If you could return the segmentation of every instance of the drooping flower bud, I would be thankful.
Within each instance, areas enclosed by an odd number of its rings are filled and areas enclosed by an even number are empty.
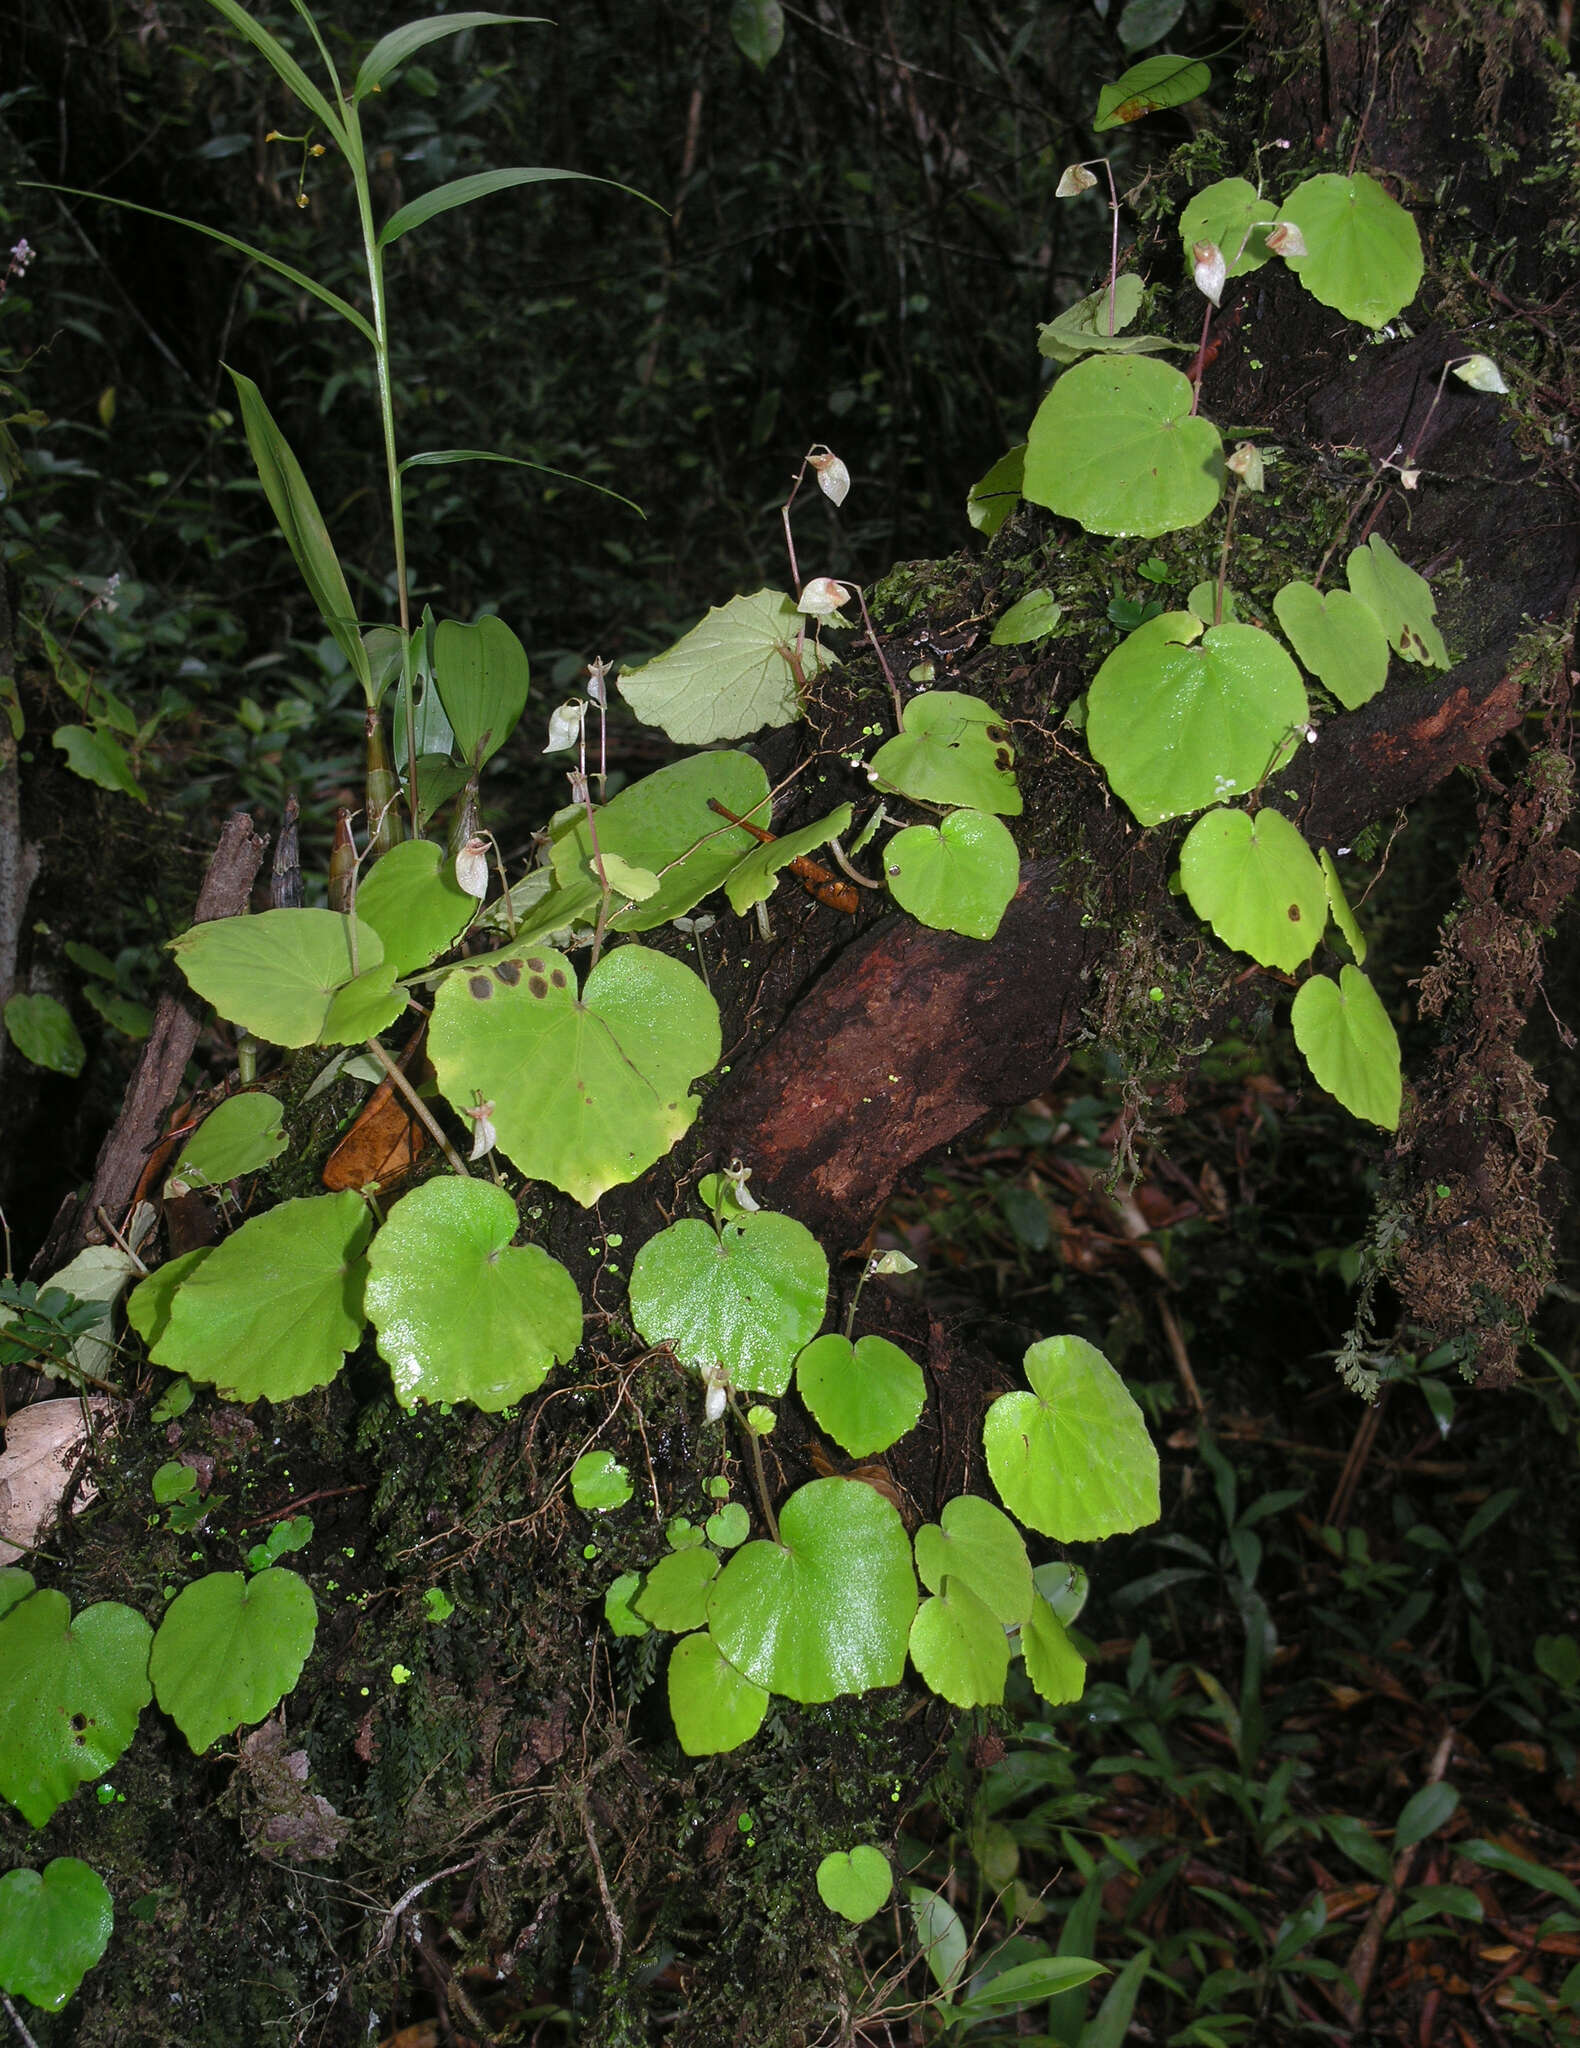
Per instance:
[[[480,902],[486,897],[488,885],[487,839],[474,835],[465,842],[455,859],[455,875],[458,886],[466,893]]]
[[[1506,394],[1508,388],[1495,363],[1486,354],[1474,354],[1454,367],[1454,375],[1476,391],[1497,394]]]
[[[1062,173],[1056,188],[1056,197],[1061,199],[1077,196],[1095,186],[1098,182],[1096,175],[1079,162],[1066,167]]]
[[[574,699],[562,703],[551,713],[548,741],[543,751],[547,753],[567,750],[576,746],[580,739],[587,706],[582,700]]]
[[[465,1113],[474,1121],[474,1139],[469,1161],[474,1162],[483,1157],[497,1145],[497,1135],[492,1119],[495,1106],[494,1101],[481,1101],[474,1107],[468,1108]]]
[[[605,707],[608,701],[606,680],[611,664],[600,657],[595,657],[588,667],[587,695],[592,702],[601,707]]]
[[[1227,269],[1225,257],[1217,244],[1209,241],[1193,244],[1192,255],[1194,280],[1198,289],[1216,307],[1221,305],[1221,296],[1227,280]]]
[[[804,614],[821,617],[831,615],[851,598],[852,592],[847,586],[830,577],[825,576],[812,579],[803,589],[797,607]]]
[[[808,463],[816,474],[819,487],[836,507],[842,505],[849,493],[850,477],[846,463],[831,451],[824,447],[808,454]]]
[[[1265,245],[1271,253],[1285,258],[1306,256],[1309,252],[1302,233],[1293,222],[1283,221],[1274,225],[1266,237]]]
[[[1226,468],[1238,477],[1245,487],[1255,492],[1261,492],[1264,488],[1264,468],[1263,459],[1257,448],[1250,441],[1241,441],[1226,461]]]

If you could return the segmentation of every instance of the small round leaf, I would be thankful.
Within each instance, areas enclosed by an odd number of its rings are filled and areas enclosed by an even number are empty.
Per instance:
[[[657,1629],[679,1633],[703,1627],[707,1619],[708,1591],[720,1567],[716,1554],[700,1544],[671,1552],[651,1568],[642,1591],[631,1603],[634,1611]]]
[[[1008,1510],[1027,1526],[1062,1542],[1089,1541],[1144,1526],[1160,1517],[1159,1462],[1139,1408],[1122,1379],[1099,1350],[1079,1337],[1061,1335],[1032,1345],[1024,1357],[1031,1393],[1006,1393],[993,1403],[984,1422],[984,1443],[990,1475]]]
[[[857,1925],[874,1917],[888,1901],[893,1889],[892,1870],[886,1858],[873,1845],[859,1844],[848,1852],[834,1851],[821,1858],[814,1880],[825,1906]]]
[[[633,1490],[627,1470],[617,1462],[612,1453],[604,1450],[589,1450],[581,1455],[571,1468],[570,1479],[573,1497],[577,1506],[585,1512],[606,1512],[620,1507],[632,1498]]]
[[[1276,618],[1304,666],[1348,709],[1355,709],[1376,694],[1386,681],[1390,647],[1377,614],[1350,590],[1334,590],[1322,594],[1309,584],[1296,581],[1283,586],[1272,601]]]
[[[684,1753],[694,1757],[723,1753],[739,1747],[757,1733],[767,1711],[770,1693],[738,1672],[723,1658],[711,1636],[701,1631],[684,1636],[672,1650],[667,1675],[668,1700],[676,1734]]]

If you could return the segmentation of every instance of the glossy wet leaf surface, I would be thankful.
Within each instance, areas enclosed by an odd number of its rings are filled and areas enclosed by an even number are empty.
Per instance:
[[[670,1712],[682,1751],[693,1757],[717,1754],[735,1749],[758,1733],[770,1700],[769,1692],[738,1672],[723,1658],[709,1633],[699,1632],[684,1636],[672,1650],[667,1673],[667,1693]]]
[[[825,1252],[804,1226],[789,1217],[764,1211],[727,1220],[718,1236],[710,1224],[687,1218],[650,1238],[637,1254],[630,1278],[632,1318],[647,1344],[667,1344],[683,1363],[696,1367],[721,1366],[736,1389],[779,1396],[788,1388],[794,1358],[816,1333],[826,1306],[828,1269]]]
[[[923,1524],[914,1538],[916,1568],[922,1583],[931,1593],[940,1594],[945,1576],[953,1576],[969,1586],[1003,1626],[1022,1623],[1031,1609],[1033,1594],[1032,1573],[1023,1537],[1007,1516],[991,1502],[978,1496],[963,1495],[946,1502],[938,1523]]]
[[[1159,1462],[1139,1408],[1122,1379],[1099,1350],[1078,1336],[1057,1336],[1030,1346],[1024,1361],[1030,1392],[1009,1392],[991,1404],[983,1429],[988,1471],[1007,1509],[1024,1525],[1061,1542],[1089,1541],[1143,1527],[1160,1517]]]
[[[401,1405],[465,1401],[495,1413],[538,1388],[555,1365],[568,1363],[581,1341],[583,1305],[567,1268],[536,1245],[511,1245],[519,1224],[515,1204],[506,1192],[487,1180],[435,1177],[395,1203],[369,1249],[365,1305]]]
[[[0,1618],[0,1793],[38,1828],[80,1787],[110,1769],[131,1742],[142,1710],[151,1697],[147,1666],[152,1632],[140,1613],[119,1602],[99,1602],[72,1616],[66,1595],[47,1588],[20,1600]]]
[[[655,1628],[678,1633],[701,1628],[706,1623],[708,1591],[720,1568],[717,1554],[700,1543],[673,1551],[653,1566],[639,1595],[631,1603],[635,1612]]]
[[[1023,495],[1097,534],[1154,536],[1199,524],[1218,504],[1225,477],[1221,436],[1209,420],[1191,414],[1192,386],[1180,370],[1146,357],[1095,356],[1081,361],[1062,375],[1042,401],[1028,436]]]
[[[60,2011],[105,1951],[113,1928],[113,1903],[103,1880],[88,1864],[70,1856],[53,1859],[41,1873],[28,1868],[15,1868],[0,1876],[0,1988],[44,2011]]]
[[[866,1335],[854,1343],[836,1332],[816,1339],[800,1353],[795,1365],[796,1389],[819,1427],[852,1457],[866,1456],[887,1449],[915,1425],[925,1399],[925,1382],[920,1368],[903,1350],[881,1337]]]

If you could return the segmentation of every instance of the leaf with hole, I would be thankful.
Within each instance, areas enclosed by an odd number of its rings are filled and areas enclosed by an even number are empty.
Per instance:
[[[1004,1629],[992,1610],[963,1579],[945,1577],[939,1591],[922,1601],[913,1619],[909,1637],[909,1656],[930,1689],[960,1708],[1002,1704],[1010,1651]]]
[[[842,1334],[830,1334],[816,1339],[802,1350],[794,1365],[797,1390],[816,1423],[850,1456],[861,1457],[884,1451],[914,1426],[926,1397],[922,1371],[904,1351],[882,1337],[866,1335],[854,1344]]]
[[[871,1844],[857,1844],[849,1851],[831,1851],[820,1860],[815,1875],[816,1888],[825,1906],[856,1925],[872,1919],[888,1901],[893,1889],[893,1874],[887,1858]]]
[[[879,786],[923,803],[962,807],[1002,815],[1020,815],[1023,803],[1013,771],[1014,755],[1008,728],[994,709],[978,698],[954,691],[926,691],[903,706],[902,731],[884,744],[868,765],[868,776]]]
[[[85,1863],[69,1856],[53,1859],[42,1872],[15,1867],[0,1878],[0,1990],[23,1998],[42,2011],[56,2012],[62,2008],[106,1950],[113,1926],[113,1903],[103,1880]]]
[[[143,1708],[151,1697],[147,1666],[152,1632],[142,1616],[119,1602],[96,1602],[72,1617],[67,1596],[47,1588],[19,1601],[0,1618],[0,1793],[35,1827],[41,1827],[80,1786],[110,1769],[132,1741]]]
[[[168,1322],[151,1351],[152,1360],[201,1384],[214,1383],[224,1398],[248,1402],[264,1397],[277,1402],[330,1383],[362,1336],[366,1246],[373,1222],[366,1206],[355,1193],[291,1199],[247,1220],[185,1276],[169,1303]]]
[[[1036,1343],[1026,1351],[1024,1365],[1031,1391],[1006,1393],[991,1405],[982,1430],[989,1473],[1007,1509],[1023,1524],[1061,1542],[1091,1541],[1144,1526],[1160,1518],[1159,1463],[1140,1410],[1119,1374],[1096,1348],[1077,1336],[1058,1336]]]
[[[1185,892],[1197,914],[1207,921],[1222,942],[1265,965],[1291,972],[1305,963],[1317,945],[1327,921],[1327,889],[1320,866],[1297,827],[1269,807],[1255,813],[1219,807],[1197,821],[1180,850],[1180,870]]]
[[[793,1493],[780,1512],[779,1542],[753,1541],[735,1552],[714,1583],[708,1604],[708,1627],[723,1656],[737,1670],[772,1692],[809,1704],[900,1682],[917,1595],[909,1542],[897,1511],[878,1491],[858,1480],[828,1478],[813,1481]]]
[[[4,1019],[7,1034],[22,1056],[37,1067],[73,1078],[81,1072],[87,1051],[67,1009],[55,998],[41,994],[15,994],[5,1004]]]
[[[383,960],[382,942],[372,927],[325,909],[281,909],[199,923],[168,943],[192,989],[232,1023],[273,1044],[293,1048],[315,1043],[324,1027],[334,994],[359,972],[377,965]],[[353,960],[348,929],[354,924],[357,950]]]
[[[685,1219],[650,1237],[635,1256],[630,1279],[631,1312],[638,1331],[649,1345],[667,1345],[683,1363],[698,1368],[721,1367],[735,1388],[777,1397],[787,1390],[795,1357],[816,1333],[826,1306],[828,1275],[827,1257],[811,1233],[791,1217],[765,1211],[727,1219],[719,1232],[697,1219]]]
[[[909,826],[894,834],[883,850],[884,874],[895,900],[926,926],[984,940],[992,938],[1019,885],[1019,858],[1013,837],[997,817],[978,810],[954,810],[937,826]]]
[[[1140,626],[1104,661],[1088,692],[1087,741],[1094,756],[1106,770],[1113,788],[1144,826],[1189,813],[1258,787],[1269,773],[1289,759],[1310,714],[1305,690],[1293,661],[1272,636],[1246,624],[1208,627],[1188,613],[1167,613]]]
[[[1061,376],[1041,403],[1028,435],[1023,495],[1097,534],[1154,536],[1201,523],[1220,501],[1225,475],[1221,436],[1209,420],[1191,414],[1193,387],[1180,370],[1147,358],[1099,356],[1083,360]]]
[[[1384,327],[1415,298],[1423,273],[1421,241],[1414,219],[1368,174],[1320,173],[1300,183],[1279,208],[1278,220],[1291,222],[1305,239],[1306,255],[1285,257],[1286,264],[1318,301],[1371,328]]]
[[[536,1245],[511,1245],[519,1223],[515,1203],[505,1190],[487,1181],[442,1175],[397,1200],[368,1251],[365,1306],[401,1406],[467,1401],[489,1413],[505,1409],[541,1385],[555,1364],[567,1364],[581,1341],[583,1305],[567,1268]]]
[[[196,1187],[216,1187],[259,1169],[286,1151],[287,1141],[282,1126],[282,1107],[278,1099],[266,1093],[248,1092],[220,1104],[182,1144],[169,1176]]]
[[[938,1524],[923,1524],[915,1534],[915,1563],[922,1584],[932,1593],[940,1594],[946,1574],[969,1586],[1003,1627],[1023,1624],[1032,1607],[1033,1582],[1024,1540],[1009,1518],[990,1502],[978,1496],[961,1495],[946,1502]]]
[[[667,1676],[668,1703],[676,1734],[684,1754],[694,1757],[722,1754],[740,1747],[758,1732],[769,1705],[770,1693],[734,1669],[720,1653],[712,1637],[705,1630],[683,1636],[671,1652]]]
[[[1406,659],[1446,670],[1452,665],[1435,618],[1435,600],[1427,581],[1401,560],[1383,537],[1373,533],[1366,546],[1351,551],[1346,571],[1351,590],[1377,617],[1391,647]]]
[[[485,762],[504,745],[523,713],[529,693],[529,660],[517,635],[500,617],[489,615],[469,625],[446,619],[438,624],[434,638],[434,672],[438,693],[454,736],[455,748],[469,764],[480,753]]]
[[[428,1046],[442,1094],[462,1114],[480,1097],[491,1102],[498,1147],[525,1175],[550,1182],[587,1207],[610,1187],[636,1179],[690,1128],[700,1107],[688,1084],[716,1063],[721,1049],[717,1005],[698,975],[666,956],[630,943],[604,955],[579,993],[567,958],[546,946],[469,964],[446,977],[435,1001]]]
[[[1212,82],[1207,64],[1173,55],[1160,55],[1145,59],[1127,69],[1118,80],[1101,86],[1092,127],[1098,133],[1133,122],[1148,114],[1182,105],[1204,94]]]
[[[149,1653],[148,1670],[159,1706],[174,1722],[199,1756],[221,1737],[262,1719],[294,1688],[315,1640],[317,1607],[306,1581],[290,1570],[270,1566],[249,1578],[240,1572],[212,1573],[185,1586],[167,1608]]]
[[[1386,681],[1390,645],[1373,607],[1347,589],[1319,593],[1312,585],[1296,581],[1283,586],[1272,601],[1276,619],[1303,664],[1348,709],[1355,709],[1378,693]]]
[[[1356,966],[1344,965],[1337,983],[1323,974],[1312,976],[1298,991],[1291,1010],[1291,1023],[1296,1042],[1317,1082],[1357,1116],[1389,1130],[1397,1129],[1402,1097],[1400,1049],[1392,1021],[1368,978]]]
[[[1187,269],[1191,268],[1193,247],[1203,242],[1214,244],[1223,254],[1229,280],[1254,272],[1270,259],[1265,240],[1274,220],[1275,207],[1244,178],[1230,177],[1203,188],[1191,198],[1180,219],[1179,228]]]
[[[377,932],[383,949],[382,963],[398,977],[422,968],[449,949],[465,929],[476,908],[476,900],[457,884],[453,861],[446,858],[444,849],[432,841],[416,839],[397,844],[380,858],[359,886],[356,901],[357,919]]]
[[[793,658],[799,644],[801,672],[808,679],[835,659],[810,638],[800,641],[806,622],[789,596],[767,588],[711,609],[703,621],[677,643],[642,666],[621,670],[617,687],[640,719],[659,727],[680,744],[697,745],[743,736],[764,727],[789,725],[802,715]]]

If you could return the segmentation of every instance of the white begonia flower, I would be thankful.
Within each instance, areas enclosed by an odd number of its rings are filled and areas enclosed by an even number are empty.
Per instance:
[[[1261,492],[1264,488],[1264,468],[1263,459],[1257,448],[1248,441],[1242,441],[1226,460],[1226,468],[1238,477],[1245,487],[1255,492]]]
[[[591,701],[601,707],[607,706],[607,677],[612,664],[597,656],[588,666],[587,695]]]
[[[583,700],[573,699],[562,703],[551,713],[548,742],[543,751],[549,753],[566,750],[576,746],[580,740],[587,707]]]
[[[819,487],[836,507],[842,505],[850,490],[850,476],[846,464],[825,446],[821,451],[809,454],[808,461],[816,474]]]
[[[1227,265],[1222,251],[1216,243],[1205,241],[1192,245],[1193,276],[1197,287],[1215,307],[1221,306],[1221,296],[1227,280]]]
[[[466,893],[480,902],[486,897],[488,886],[487,839],[475,836],[468,839],[457,854],[455,862],[455,876],[458,886]]]
[[[714,1362],[704,1367],[702,1376],[705,1393],[704,1417],[707,1423],[716,1423],[722,1420],[728,1403],[729,1380],[725,1369],[720,1363]]]
[[[1309,252],[1301,231],[1293,222],[1283,221],[1275,224],[1267,235],[1265,245],[1271,253],[1285,258],[1306,256]]]
[[[494,1148],[497,1142],[497,1135],[492,1119],[495,1106],[494,1101],[482,1101],[464,1112],[474,1121],[474,1139],[469,1161],[474,1162],[483,1157]]]
[[[1493,360],[1484,354],[1475,354],[1455,366],[1454,375],[1476,391],[1497,394],[1506,394],[1508,388]]]
[[[732,1197],[737,1206],[747,1213],[754,1213],[760,1211],[760,1204],[745,1185],[751,1177],[751,1169],[743,1165],[738,1159],[724,1168],[722,1178],[728,1183]]]
[[[801,613],[821,617],[830,615],[851,599],[852,592],[849,587],[830,577],[825,576],[812,579],[802,590],[797,608]]]
[[[1066,167],[1062,173],[1056,189],[1056,197],[1062,199],[1078,195],[1094,187],[1098,181],[1094,173],[1081,164],[1075,163]]]
[[[868,1267],[869,1276],[903,1275],[917,1270],[916,1262],[900,1251],[892,1249],[872,1257]]]

